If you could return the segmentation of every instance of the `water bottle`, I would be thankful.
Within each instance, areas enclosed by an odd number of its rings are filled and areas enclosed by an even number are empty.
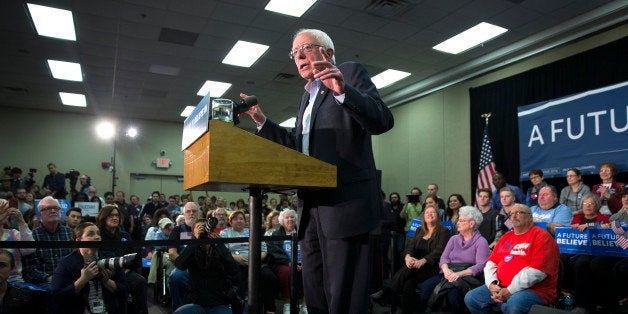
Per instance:
[[[566,311],[571,311],[573,308],[573,297],[569,294],[565,297],[564,302],[564,307]]]

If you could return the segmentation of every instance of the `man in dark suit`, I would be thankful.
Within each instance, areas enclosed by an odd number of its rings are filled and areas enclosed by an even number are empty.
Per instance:
[[[290,57],[294,59],[299,73],[307,82],[300,106],[295,127],[291,133],[266,117],[257,105],[247,112],[258,125],[258,135],[293,148],[318,159],[337,166],[337,188],[317,191],[299,191],[299,236],[302,240],[303,277],[305,297],[309,313],[367,313],[369,289],[369,232],[376,227],[383,214],[379,183],[377,179],[372,149],[371,136],[383,133],[391,129],[394,123],[392,114],[384,104],[363,65],[351,62],[336,66],[334,45],[328,35],[319,30],[299,30],[294,37]]]

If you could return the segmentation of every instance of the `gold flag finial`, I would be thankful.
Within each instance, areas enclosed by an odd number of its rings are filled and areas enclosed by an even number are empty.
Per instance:
[[[485,119],[485,122],[487,125],[492,114],[490,111],[489,113],[485,113],[480,116]]]

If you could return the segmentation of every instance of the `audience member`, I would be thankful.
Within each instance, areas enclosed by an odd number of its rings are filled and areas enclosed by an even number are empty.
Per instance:
[[[615,181],[614,177],[617,175],[617,166],[611,162],[605,162],[599,165],[599,175],[603,182],[593,186],[592,191],[594,193],[602,200],[602,207],[600,211],[604,214],[609,215],[613,214],[619,211],[622,207],[621,195],[625,189],[625,183]]]
[[[88,194],[88,189],[90,185],[91,187],[91,179],[87,175],[83,174],[79,176],[79,182],[81,186],[79,190],[79,192],[86,194]]]
[[[561,190],[559,202],[569,207],[574,215],[580,211],[581,209],[579,205],[583,195],[586,193],[590,192],[590,188],[582,182],[581,171],[575,168],[570,168],[567,172],[566,177],[568,185]]]
[[[243,299],[247,285],[249,257],[249,241],[240,243],[228,243],[227,247],[236,262],[239,266],[240,272],[239,286],[243,288],[240,292]],[[261,300],[266,311],[274,312],[276,308],[274,300],[277,294],[277,279],[273,272],[268,267],[263,265],[261,270]],[[249,230],[246,226],[245,213],[236,209],[229,217],[230,227],[220,232],[220,237],[225,238],[248,238],[249,234]],[[265,242],[261,242],[261,256],[262,262],[265,262],[267,255],[267,246]]]
[[[393,274],[397,272],[402,265],[403,261],[403,253],[405,249],[405,220],[400,215],[401,210],[403,209],[404,205],[401,201],[401,196],[397,192],[393,192],[389,194],[389,199],[392,209],[396,215],[396,225],[394,230],[395,232],[393,235],[393,249],[392,254],[395,254],[395,262],[393,266]]]
[[[123,219],[118,208],[112,205],[107,205],[100,209],[97,219],[97,224],[100,229],[100,235],[103,242],[124,242],[132,240],[129,234],[125,231],[121,230],[120,226],[123,222]],[[126,269],[125,272],[132,301],[129,305],[129,313],[148,314],[146,290],[147,284],[146,279],[133,270]],[[106,250],[111,252],[116,256],[120,256],[132,253],[138,253],[142,257],[141,249],[137,249],[122,247],[110,248]]]
[[[439,209],[443,209],[446,208],[446,204],[445,204],[444,200],[439,197],[438,196],[439,187],[436,183],[432,183],[428,185],[427,190],[427,196],[434,196],[436,199],[438,206]]]
[[[508,232],[503,235],[487,260],[484,270],[485,284],[470,291],[465,296],[464,301],[471,313],[494,313],[496,305],[504,314],[519,313],[528,313],[533,304],[548,304],[556,298],[559,266],[559,253],[558,246],[552,236],[544,230],[534,225],[530,208],[522,204],[515,204],[515,209],[510,212],[514,230]]]
[[[18,259],[8,250],[4,249],[0,249],[0,313],[44,313],[46,302],[32,297],[33,291],[27,287],[23,287],[16,285],[8,280],[16,267],[15,263]]]
[[[573,307],[585,309],[591,313],[596,312],[596,305],[595,301],[596,297],[606,297],[595,292],[600,291],[595,284],[590,265],[595,256],[589,255],[583,255],[561,254],[561,259],[564,270],[563,281],[572,282],[575,289]],[[571,223],[571,228],[583,231],[588,228],[598,226],[609,222],[609,217],[600,213],[601,203],[600,198],[589,192],[582,196],[579,207],[583,211],[574,216]]]
[[[440,205],[436,196],[428,195],[425,199],[425,201],[423,205],[423,209],[424,208],[429,205],[432,205],[438,208],[439,219],[443,219],[445,215],[445,207],[440,207]]]
[[[500,189],[500,202],[502,205],[498,218],[501,221],[498,225],[498,230],[495,237],[495,240],[488,245],[492,250],[496,244],[501,236],[505,233],[513,229],[513,225],[510,216],[510,211],[514,210],[515,200],[515,192],[508,187],[504,187]]]
[[[153,253],[151,256],[151,266],[149,270],[149,274],[147,280],[148,284],[154,284],[157,280],[157,272],[162,270],[155,266],[160,265],[164,268],[168,276],[174,269],[174,265],[169,258],[166,246],[155,246]],[[174,223],[169,218],[165,217],[159,220],[158,225],[159,230],[155,233],[153,237],[150,239],[148,233],[145,240],[168,240],[171,233],[174,228]]]
[[[381,285],[380,280],[385,280],[391,277],[394,272],[391,275],[391,260],[389,255],[389,251],[391,247],[391,232],[396,229],[396,225],[399,218],[398,212],[394,211],[390,203],[386,199],[386,194],[381,190],[381,197],[383,205],[384,213],[377,228],[370,232],[370,239],[374,261],[372,268],[373,277],[372,286]]]
[[[280,228],[280,219],[279,221],[280,212],[273,210],[266,216],[265,231],[264,235],[266,236],[270,236],[276,230]]]
[[[284,303],[283,313],[290,313],[290,293],[291,289],[290,285],[291,279],[291,261],[284,249],[283,241],[273,241],[268,244],[268,253],[272,258],[268,266],[274,273],[278,280],[279,290]],[[280,225],[277,229],[272,232],[271,236],[290,236],[296,233],[296,229],[298,218],[296,211],[292,209],[286,209],[280,213],[278,218]],[[297,282],[301,284],[301,266],[297,265],[297,275],[299,279]]]
[[[18,187],[15,192],[15,200],[17,201],[14,207],[20,210],[20,213],[23,214],[29,210],[35,208],[27,201],[26,196],[26,189],[22,187]]]
[[[467,205],[462,195],[458,194],[452,194],[448,199],[448,205],[446,209],[443,217],[441,217],[442,221],[450,221],[452,225],[451,233],[454,234],[457,232],[457,222],[459,218],[459,209],[463,206]]]
[[[95,186],[89,186],[87,195],[90,202],[96,202],[95,198],[97,198],[100,205],[98,208],[102,208],[106,203],[105,199],[103,197],[99,196],[97,190]]]
[[[56,164],[50,162],[47,166],[49,174],[45,176],[42,186],[42,190],[46,191],[46,194],[51,196],[57,199],[64,199],[67,194],[65,187],[65,175],[57,170]]]
[[[131,195],[130,198],[131,204],[127,207],[129,212],[129,216],[131,217],[133,221],[131,226],[132,230],[129,231],[132,237],[137,240],[140,239],[141,229],[142,223],[140,219],[140,214],[143,208],[137,195]]]
[[[560,226],[569,226],[573,217],[570,209],[566,206],[558,202],[558,196],[555,187],[548,185],[539,190],[538,205],[531,208],[534,223],[542,222],[546,224],[547,231],[553,236],[555,233],[555,227]]]
[[[140,214],[140,219],[143,220],[143,217],[146,216],[153,217],[156,210],[162,207],[162,205],[159,200],[160,198],[160,192],[158,191],[153,191],[151,195],[151,201],[145,204],[141,213]]]
[[[228,211],[224,208],[220,207],[214,211],[213,215],[218,221],[217,226],[216,224],[215,230],[217,233],[221,233],[220,232],[228,227],[227,212]]]
[[[429,311],[434,312],[442,310],[441,305],[443,300],[447,301],[450,311],[457,314],[468,313],[464,300],[464,295],[470,290],[482,284],[484,279],[482,273],[487,259],[490,253],[487,240],[480,234],[478,228],[483,222],[483,216],[475,207],[465,206],[460,209],[460,218],[457,225],[458,233],[450,238],[441,256],[439,263],[441,270],[439,274],[423,282],[420,287],[420,301],[419,312]],[[487,189],[489,196],[491,191]]]
[[[538,194],[541,188],[545,187],[548,184],[543,180],[544,178],[543,171],[540,169],[533,169],[529,171],[529,178],[533,186],[528,189],[526,195],[526,202],[527,206],[531,208],[534,206],[538,205]]]
[[[231,291],[231,285],[228,277],[236,277],[238,272],[238,268],[236,263],[226,247],[222,244],[195,244],[186,246],[176,260],[177,269],[188,270],[190,277],[190,285],[188,293],[190,303],[178,308],[174,313],[177,314],[200,313],[205,313],[228,314],[232,313],[228,296]],[[204,229],[205,219],[198,219],[193,226],[193,236],[197,239],[203,239],[210,238],[214,239],[219,237],[215,230],[209,233]]]
[[[193,238],[192,230],[193,230],[195,221],[200,218],[200,211],[197,204],[193,202],[189,202],[184,205],[183,215],[184,219],[184,223],[176,226],[170,233],[169,240],[187,240]],[[172,301],[173,310],[177,310],[178,308],[186,303],[187,288],[189,283],[189,275],[187,271],[179,269],[175,267],[171,273],[169,279],[169,285]],[[182,252],[185,246],[181,245],[179,246],[168,246],[169,259],[177,266],[177,259],[179,256],[179,252]]]
[[[406,247],[405,264],[392,278],[389,286],[386,286],[381,290],[371,295],[372,299],[379,303],[386,302],[396,294],[401,293],[401,303],[402,313],[411,314],[416,307],[416,291],[417,285],[430,278],[438,273],[438,262],[450,236],[449,229],[441,226],[436,207],[426,207],[423,212],[422,223],[421,227],[417,229],[415,235]]]
[[[65,225],[70,228],[73,229],[77,226],[82,222],[82,209],[78,207],[72,207],[66,211],[65,218]]]
[[[499,196],[500,192],[500,188],[507,187],[511,188],[514,192],[516,203],[525,204],[525,196],[519,187],[506,183],[504,175],[498,172],[493,175],[492,179],[493,185],[497,188],[493,191],[492,200],[492,205],[493,209],[497,210],[501,210],[502,207]]]
[[[490,207],[492,195],[491,189],[483,188],[479,189],[477,201],[480,212],[483,217],[483,221],[477,223],[479,224],[478,229],[481,235],[486,239],[488,243],[493,243],[496,237],[497,232],[499,227],[499,212]]]
[[[422,209],[421,204],[421,197],[422,191],[417,187],[413,187],[410,192],[410,195],[417,195],[413,197],[406,196],[404,206],[400,213],[401,218],[405,219],[405,225],[404,232],[407,232],[410,228],[413,219],[418,218],[421,216]]]
[[[168,210],[169,214],[169,216],[172,216],[177,214],[180,213],[180,210],[175,197],[173,196],[169,196],[168,199],[167,206],[164,208]]]
[[[22,215],[18,209],[13,207],[9,207],[8,202],[0,202],[0,241],[34,241],[31,231],[24,220]],[[14,249],[7,249],[12,255],[14,259],[12,268],[8,278],[4,278],[11,283],[24,281],[22,274],[22,257],[35,253],[35,249],[31,248],[16,248]],[[5,227],[9,218],[13,218],[17,223],[19,230],[11,229],[5,229]]]
[[[115,203],[123,216],[124,220],[123,227],[124,225],[124,230],[128,232],[133,237],[134,228],[135,226],[135,222],[131,212],[134,211],[129,204],[126,203],[125,197],[125,193],[122,191],[117,191],[115,195]]]
[[[79,248],[79,249],[62,258],[55,269],[52,280],[52,299],[50,306],[50,313],[70,313],[74,314],[93,313],[106,313],[110,314],[121,313],[126,313],[126,302],[128,291],[123,270],[98,269],[97,262],[100,258],[113,257],[109,252],[99,252],[98,248]],[[78,225],[74,231],[75,240],[79,242],[86,241],[101,241],[99,228],[91,222],[85,222]]]
[[[34,254],[27,255],[23,260],[24,264],[23,276],[26,281],[37,285],[44,289],[49,291],[53,273],[60,258],[73,252],[68,248],[37,248]],[[58,201],[51,196],[45,196],[39,203],[37,207],[41,218],[41,226],[32,230],[33,239],[38,242],[45,241],[72,241],[72,229],[59,223],[60,213],[60,205]]]
[[[167,209],[165,208],[160,208],[155,212],[153,217],[151,220],[151,225],[148,229],[144,238],[146,240],[155,240],[155,236],[161,229],[159,225],[159,221],[164,218],[170,218],[169,213]]]

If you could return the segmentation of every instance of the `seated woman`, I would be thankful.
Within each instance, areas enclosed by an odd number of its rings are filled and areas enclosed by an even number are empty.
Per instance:
[[[120,225],[123,224],[123,219],[116,205],[107,205],[100,209],[97,219],[97,224],[100,229],[100,234],[103,242],[117,242],[128,241],[132,238],[129,233],[121,230]],[[147,305],[146,291],[147,283],[146,279],[137,272],[133,270],[126,269],[125,272],[128,283],[129,291],[132,297],[132,301],[129,305],[129,312],[132,313],[146,314],[148,312]],[[137,253],[142,256],[141,248],[134,249],[132,248],[117,247],[105,249],[118,257],[126,254]],[[136,269],[141,265],[136,265]]]
[[[279,229],[281,225],[279,217],[280,216],[280,212],[273,210],[266,216],[265,232],[264,235],[269,236],[273,234],[273,232]]]
[[[622,207],[621,195],[624,189],[626,184],[622,182],[615,181],[614,177],[617,175],[617,166],[611,162],[606,162],[599,165],[599,175],[602,181],[602,183],[594,185],[591,191],[601,199],[602,203],[602,208],[599,210],[604,214],[610,215],[619,211]]]
[[[246,285],[248,282],[249,246],[248,241],[239,243],[228,243],[227,246],[233,258],[239,266],[240,272],[239,284],[240,290],[240,295],[244,300],[244,294],[247,290]],[[275,298],[277,294],[277,279],[273,272],[266,266],[262,266],[261,273],[261,279],[262,301],[267,312],[274,312],[276,308],[275,302]],[[236,210],[229,216],[230,228],[220,231],[220,237],[226,238],[249,237],[249,229],[245,228],[246,224],[244,211]],[[265,242],[261,242],[261,258],[263,263],[266,259],[267,255],[267,246]]]
[[[98,248],[79,248],[79,249],[62,258],[59,262],[54,272],[51,283],[52,299],[50,303],[51,313],[74,313],[78,314],[89,313],[126,313],[127,286],[123,270],[98,269],[97,262],[100,258],[114,256],[104,252],[99,253]],[[99,228],[91,222],[83,222],[74,229],[74,237],[76,241],[101,241]]]
[[[472,206],[465,206],[460,209],[457,227],[459,233],[450,238],[441,256],[439,264],[441,269],[441,273],[423,282],[420,287],[420,301],[419,312],[425,312],[427,308],[432,312],[441,310],[442,299],[447,299],[451,313],[470,313],[464,302],[464,295],[471,289],[483,284],[484,280],[482,274],[485,264],[490,253],[488,243],[484,237],[479,233],[478,228],[483,221],[483,217],[479,210]]]
[[[290,309],[290,292],[291,270],[291,261],[284,249],[283,245],[283,241],[275,241],[268,244],[268,252],[272,257],[269,267],[273,270],[278,279],[279,287],[284,304],[283,313],[289,313]],[[279,221],[280,225],[278,229],[273,232],[271,236],[289,236],[296,233],[297,217],[296,211],[291,209],[286,209],[279,214]],[[297,266],[299,279],[301,276],[300,271],[302,266]]]
[[[564,271],[563,280],[567,285],[572,284],[575,289],[574,297],[574,307],[587,309],[590,313],[596,311],[595,297],[597,288],[592,273],[590,265],[595,256],[589,255],[577,255],[561,253],[561,260]],[[582,196],[579,207],[583,211],[574,216],[571,223],[571,228],[583,231],[590,227],[599,226],[609,221],[609,217],[600,213],[601,203],[600,199],[592,193],[587,193]]]
[[[581,170],[574,168],[570,168],[567,172],[566,178],[568,185],[562,189],[560,195],[559,202],[569,207],[574,215],[581,211],[580,205],[580,201],[585,193],[591,193],[590,188],[582,182]]]
[[[193,244],[185,247],[175,262],[177,268],[181,270],[188,270],[190,277],[190,284],[188,288],[188,299],[191,303],[180,307],[173,313],[178,314],[198,313],[217,314],[231,314],[230,301],[228,297],[229,290],[231,289],[227,276],[233,277],[237,276],[238,270],[237,264],[224,244],[208,244]],[[193,230],[193,236],[197,239],[210,238],[214,239],[220,236],[214,231],[208,233],[205,229],[206,219],[199,219],[194,223]]]
[[[450,221],[452,225],[451,233],[454,234],[457,232],[457,227],[456,225],[459,218],[459,210],[462,206],[466,206],[466,203],[462,195],[458,194],[452,194],[448,199],[448,204],[443,217],[441,217],[443,222]]]
[[[421,228],[416,230],[415,235],[406,247],[405,264],[392,278],[389,286],[371,295],[371,298],[378,303],[384,303],[390,299],[395,294],[401,293],[402,313],[410,314],[414,313],[416,296],[415,292],[417,285],[430,278],[438,273],[438,263],[448,241],[450,237],[448,229],[440,224],[440,219],[435,206],[428,206],[423,211]]]

